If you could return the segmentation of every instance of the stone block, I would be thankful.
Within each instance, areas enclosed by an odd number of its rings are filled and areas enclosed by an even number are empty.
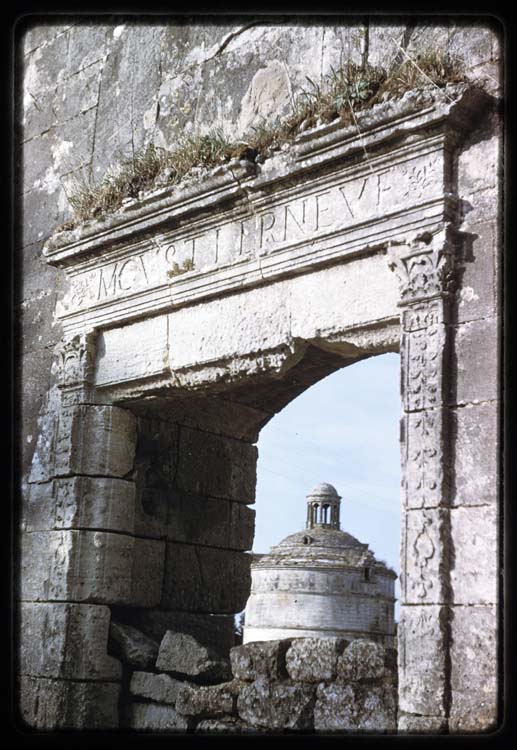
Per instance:
[[[406,569],[401,581],[402,602],[413,604],[435,604],[443,602],[445,597],[443,574],[444,559],[448,551],[447,528],[448,519],[447,510],[438,509],[407,510],[404,515],[401,544],[406,565]]]
[[[188,728],[189,724],[187,719],[176,712],[174,708],[170,706],[150,703],[132,703],[129,708],[129,714],[127,722],[127,728],[135,730],[164,731],[170,732],[171,731],[185,732]]]
[[[159,602],[161,594],[161,579],[163,572],[164,543],[152,540],[143,540],[121,534],[82,530],[66,530],[25,533],[22,539],[21,595],[23,600],[36,601],[56,600],[151,606]]]
[[[66,411],[62,410],[60,417],[60,427],[58,431],[58,443],[70,441],[69,451],[63,454],[56,449],[56,471],[60,474],[80,474],[122,477],[132,470],[135,451],[136,429],[136,419],[129,411],[113,406],[78,406]]]
[[[151,607],[158,605],[162,595],[162,588],[165,566],[165,542],[151,539],[134,538],[132,554],[131,579],[131,590],[130,599],[132,605]]]
[[[184,633],[192,636],[203,645],[213,650],[219,658],[226,657],[234,644],[234,631],[235,627],[233,615],[207,615],[178,611],[164,611],[153,609],[144,609],[131,607],[131,609],[123,608],[116,608],[116,617],[121,622],[126,622],[135,626],[147,635],[160,643],[168,630]]]
[[[111,651],[121,661],[137,669],[154,668],[160,644],[147,636],[136,628],[129,625],[112,621],[109,629],[110,647]],[[134,674],[144,674],[139,672]]]
[[[316,697],[316,702],[314,708],[314,729],[317,731],[347,731],[351,732],[356,729],[355,714],[354,708],[355,696],[352,685],[339,685],[335,684],[327,685],[322,684],[318,686]]]
[[[167,519],[169,500],[169,493],[166,489],[144,488],[136,491],[135,508],[135,512],[134,533],[139,536],[148,537],[159,539],[165,539],[167,535]]]
[[[464,260],[461,264],[461,285],[457,293],[456,322],[463,323],[482,318],[490,318],[496,314],[496,289],[497,279],[496,275],[497,261],[495,246],[495,226],[490,223],[474,223],[464,226],[464,231],[472,235],[472,241],[464,253]]]
[[[495,504],[497,500],[497,483],[499,452],[498,406],[495,402],[486,404],[468,405],[451,411],[452,429],[455,441],[454,456],[454,489],[452,497],[452,504],[458,506]]]
[[[167,538],[172,541],[211,546],[237,550],[247,550],[251,548],[253,542],[255,511],[242,504],[219,499],[194,495],[188,495],[173,490],[168,499],[168,513]]]
[[[500,150],[501,142],[496,133],[491,137],[479,138],[479,134],[476,134],[471,143],[463,147],[458,154],[458,182],[462,194],[471,194],[483,190],[497,187],[500,180],[501,157]]]
[[[447,721],[443,716],[437,717],[412,715],[403,712],[399,712],[398,719],[398,734],[445,734],[447,730]]]
[[[119,725],[118,707],[120,688],[118,684],[106,682],[88,682],[68,681],[22,676],[19,682],[20,695],[19,710],[22,718],[31,728],[41,730],[66,729],[89,730],[116,729]]]
[[[358,639],[351,642],[344,651],[337,661],[337,673],[339,681],[344,682],[355,682],[377,680],[382,680],[385,676],[389,676],[389,670],[386,668],[388,661],[386,650],[382,645],[368,640]]]
[[[244,609],[249,594],[251,582],[250,569],[250,555],[242,552],[182,544],[167,543],[162,605],[166,609],[179,609],[203,612],[224,613],[238,613]]]
[[[455,327],[454,340],[454,353],[456,365],[456,386],[450,397],[450,404],[476,403],[498,399],[499,390],[498,383],[499,361],[499,348],[498,343],[499,323],[498,318],[488,318],[483,320],[462,324]]]
[[[57,298],[57,292],[56,288],[51,288],[45,299],[37,295],[33,298],[24,299],[13,312],[20,326],[20,334],[21,352],[24,356],[45,346],[51,349],[56,345],[59,339],[60,329],[56,327],[51,317]]]
[[[336,678],[338,658],[348,644],[347,640],[335,638],[302,638],[294,639],[286,653],[285,660],[287,672],[291,679],[302,682],[310,682],[330,681]]]
[[[272,682],[262,676],[251,683],[245,686],[240,693],[237,702],[238,713],[240,718],[253,727],[262,727],[272,730],[312,730],[314,704],[315,700],[315,687],[281,682]]]
[[[133,533],[135,510],[135,486],[132,482],[111,478],[82,476],[54,480],[50,482],[30,485],[25,512],[25,531],[37,531],[57,529],[99,529],[129,533]]]
[[[452,25],[449,35],[448,42],[448,50],[451,55],[460,58],[466,66],[471,67],[490,60],[492,55],[492,43],[495,33],[488,25],[476,24],[469,26],[462,23]]]
[[[173,678],[167,674],[157,674],[149,672],[140,671],[136,671],[132,673],[129,689],[131,694],[140,697],[159,703],[169,704],[175,706],[179,690],[187,684],[184,681]]]
[[[107,330],[100,333],[97,347],[97,354],[95,380],[96,385],[105,385],[111,383],[121,383],[161,374],[166,371],[167,335],[167,316],[155,316],[132,324]],[[119,275],[119,283],[127,283],[121,271]],[[145,341],[145,347],[141,346],[141,341]]]
[[[451,509],[451,538],[452,542],[451,569],[451,577],[452,599],[455,604],[496,604],[498,600],[499,566],[498,544],[499,532],[498,511],[496,505],[477,507],[460,507]]]
[[[402,605],[400,613],[398,627],[398,637],[399,649],[398,653],[399,709],[407,713],[439,717],[445,716],[446,666],[446,607],[434,605]]]
[[[244,442],[201,431],[182,428],[181,433],[179,461],[177,480],[178,488],[190,494],[204,495],[236,501],[248,504],[253,503],[255,498],[257,447]]]
[[[214,719],[203,719],[197,724],[195,730],[196,734],[205,734],[222,733],[226,734],[239,733],[257,733],[258,729],[249,726],[237,717],[228,716]]]
[[[454,734],[490,732],[496,730],[498,717],[498,622],[496,606],[457,606],[452,608],[451,641],[451,705],[449,723],[449,731]]]
[[[404,436],[402,458],[402,471],[404,479],[402,486],[403,492],[403,501],[405,509],[428,508],[436,507],[443,503],[444,453],[444,423],[445,415],[443,409],[428,409],[404,414],[401,429]]]
[[[182,715],[208,718],[222,716],[233,713],[234,708],[236,691],[234,686],[230,683],[210,686],[194,686],[184,685],[179,691],[176,703],[176,710]]]
[[[209,682],[225,680],[231,676],[229,663],[225,660],[220,659],[218,655],[211,649],[201,644],[192,636],[182,633],[167,631],[160,645],[156,666],[158,670],[186,675],[187,677]]]
[[[288,676],[286,669],[286,653],[290,646],[290,639],[253,642],[231,648],[230,655],[232,673],[238,679],[246,681],[253,681],[261,677],[266,677],[272,679],[282,679]]]
[[[314,727],[317,732],[372,733],[395,733],[397,728],[396,718],[397,714],[396,689],[393,685],[365,685],[359,686],[331,684],[327,685],[323,684],[318,685],[314,710]]]
[[[114,681],[119,680],[122,672],[120,662],[107,654],[108,634],[110,619],[109,607],[95,605],[48,603],[21,603],[20,608],[20,674],[41,677],[81,680],[95,680]]]
[[[161,418],[171,423],[175,423],[252,443],[257,441],[260,429],[272,417],[269,413],[221,397],[198,394],[195,398],[154,399],[148,403],[140,401],[134,403],[131,407],[134,413],[149,417],[153,414],[159,414]]]
[[[48,409],[48,413],[42,417],[46,423],[44,444],[39,441],[31,473],[31,481],[36,482],[48,481],[56,476],[68,476],[76,474],[101,476],[122,477],[132,470],[135,450],[136,428],[136,419],[131,413],[118,407],[84,405],[60,408],[59,402],[55,397]]]

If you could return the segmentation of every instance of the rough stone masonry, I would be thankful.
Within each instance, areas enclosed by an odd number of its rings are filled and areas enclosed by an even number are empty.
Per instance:
[[[170,697],[175,689],[165,673],[141,678],[168,632],[193,638],[208,650],[211,667],[227,659],[233,644],[233,616],[243,609],[249,593],[258,433],[273,415],[317,380],[360,359],[395,350],[401,353],[401,613],[398,628],[398,732],[492,732],[502,720],[498,698],[503,507],[498,493],[502,174],[502,31],[487,19],[358,19],[346,16],[279,23],[256,19],[135,21],[76,20],[31,26],[19,41],[20,142],[19,359],[21,495],[18,630],[19,705],[23,720],[37,729],[115,727],[124,723],[129,688]],[[238,159],[128,201],[116,212],[95,217],[72,229],[57,230],[72,215],[66,198],[82,181],[98,182],[119,157],[147,144],[170,148],[182,133],[206,133],[217,123],[233,138],[285,114],[294,95],[347,60],[386,66],[429,47],[459,57],[468,80],[438,89],[424,85],[361,112],[353,124],[317,123],[263,162]],[[262,674],[237,693],[243,722],[272,727],[293,720],[293,729],[348,720],[354,686],[270,681]],[[356,731],[393,726],[393,702],[371,692],[363,695],[368,716]],[[169,722],[168,711],[139,696],[134,726]],[[197,682],[183,701],[182,728],[208,697],[207,686]],[[127,653],[141,653],[134,641],[147,643],[147,655],[128,683]],[[236,705],[234,688],[217,686],[220,705]],[[295,705],[288,718],[277,707]]]

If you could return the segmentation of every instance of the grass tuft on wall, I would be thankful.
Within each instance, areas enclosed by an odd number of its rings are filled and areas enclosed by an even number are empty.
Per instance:
[[[458,83],[466,80],[459,62],[442,52],[434,50],[425,50],[414,59],[408,57],[388,70],[367,64],[363,66],[350,62],[324,76],[321,83],[316,83],[307,77],[307,88],[298,95],[288,116],[277,122],[266,122],[253,128],[244,140],[232,141],[217,130],[204,135],[183,137],[175,149],[163,149],[151,144],[121,161],[116,167],[109,170],[98,185],[76,181],[68,198],[74,213],[73,219],[60,226],[61,230],[73,228],[86,220],[99,217],[115,211],[127,201],[158,187],[177,184],[196,168],[212,168],[236,158],[262,162],[285,144],[292,142],[299,133],[320,123],[328,123],[339,118],[344,125],[355,123],[355,114],[382,101],[398,99],[409,90],[432,86],[441,88],[450,83]]]

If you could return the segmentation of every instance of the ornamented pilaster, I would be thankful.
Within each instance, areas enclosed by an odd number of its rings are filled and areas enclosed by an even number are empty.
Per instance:
[[[90,400],[94,373],[96,331],[77,334],[69,338],[63,339],[57,346],[55,350],[56,359],[55,364],[55,371],[61,395],[62,406],[68,406]]]
[[[456,236],[451,225],[445,225],[436,232],[421,235],[404,244],[392,244],[388,250],[388,263],[398,276],[400,287],[401,329],[401,392],[403,408],[401,431],[403,515],[402,522],[402,556],[404,573],[401,577],[402,606],[399,627],[399,656],[400,710],[405,714],[433,715],[439,723],[448,714],[448,648],[447,605],[449,601],[449,487],[447,469],[449,458],[446,399],[448,390],[449,326],[453,286]],[[421,658],[422,641],[426,636],[414,626],[425,621],[427,630],[433,633],[426,647],[431,653],[424,663]]]

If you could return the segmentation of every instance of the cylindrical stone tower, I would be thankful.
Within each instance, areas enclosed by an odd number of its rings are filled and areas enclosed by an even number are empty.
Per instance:
[[[305,530],[289,536],[271,549],[269,554],[255,556],[252,571],[251,593],[246,606],[243,642],[271,640],[292,637],[320,637],[369,638],[391,646],[395,646],[394,609],[394,583],[397,576],[385,563],[376,560],[368,546],[340,529],[340,497],[332,485],[321,483],[307,497],[307,522]]]

